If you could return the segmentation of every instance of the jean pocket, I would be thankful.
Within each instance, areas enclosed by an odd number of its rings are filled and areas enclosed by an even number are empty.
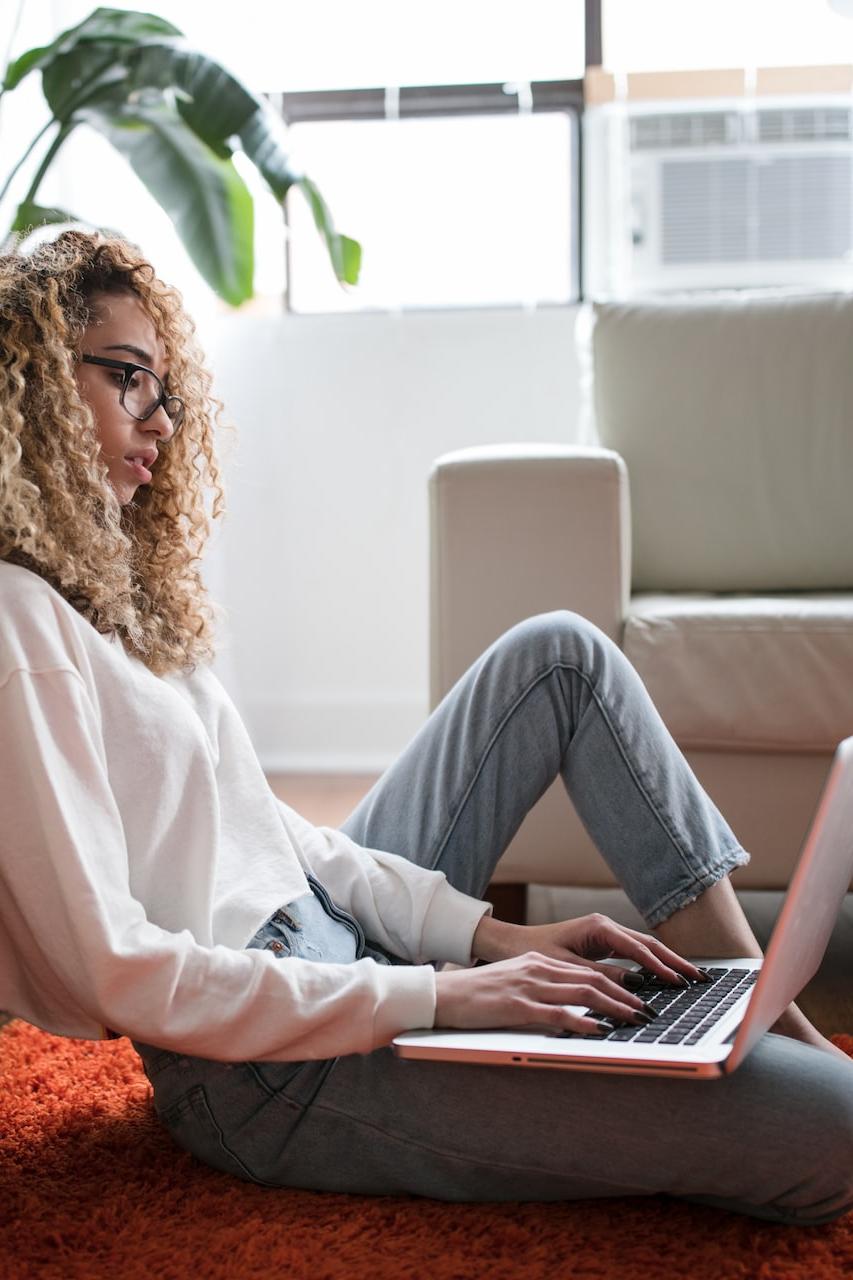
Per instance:
[[[178,1146],[209,1166],[247,1181],[266,1186],[279,1186],[272,1182],[267,1182],[255,1175],[230,1147],[221,1127],[217,1122],[210,1107],[204,1085],[198,1083],[160,1115],[160,1120]]]
[[[292,938],[287,934],[283,928],[278,928],[276,937],[266,938],[261,949],[268,950],[272,952],[278,958],[286,958],[294,954],[294,947]]]

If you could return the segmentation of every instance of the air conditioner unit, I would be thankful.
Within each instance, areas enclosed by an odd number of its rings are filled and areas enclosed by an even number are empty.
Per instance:
[[[804,285],[838,289],[853,288],[853,113],[849,97],[809,98],[670,103],[611,103],[586,110],[584,120],[584,288],[589,297],[690,289]]]

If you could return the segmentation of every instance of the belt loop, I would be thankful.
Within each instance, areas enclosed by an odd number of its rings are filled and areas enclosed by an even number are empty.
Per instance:
[[[295,919],[283,908],[278,908],[272,920],[278,919],[298,933],[302,931],[302,925]]]

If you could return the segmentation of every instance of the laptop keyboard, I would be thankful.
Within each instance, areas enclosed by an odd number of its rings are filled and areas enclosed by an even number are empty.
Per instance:
[[[645,975],[646,983],[635,994],[657,1012],[653,1022],[643,1026],[628,1024],[588,1008],[584,1013],[611,1028],[607,1034],[578,1037],[617,1042],[677,1044],[695,1045],[757,980],[759,970],[721,967],[705,969],[711,980],[706,982],[695,981],[687,988],[673,987],[650,973]]]

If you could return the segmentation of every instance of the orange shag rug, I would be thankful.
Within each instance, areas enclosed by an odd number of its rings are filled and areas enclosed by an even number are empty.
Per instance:
[[[92,1280],[107,1276],[130,1280],[231,1280],[278,1275],[304,1280],[481,1280],[652,1280],[834,1280],[853,1275],[853,1214],[818,1228],[784,1227],[661,1197],[555,1203],[457,1204],[410,1196],[382,1197],[269,1189],[242,1182],[198,1162],[174,1144],[153,1113],[150,1084],[128,1039],[100,1042],[55,1037],[17,1019],[0,1030],[0,1270],[3,1280]],[[834,1041],[853,1057],[853,1036],[836,1036]]]

